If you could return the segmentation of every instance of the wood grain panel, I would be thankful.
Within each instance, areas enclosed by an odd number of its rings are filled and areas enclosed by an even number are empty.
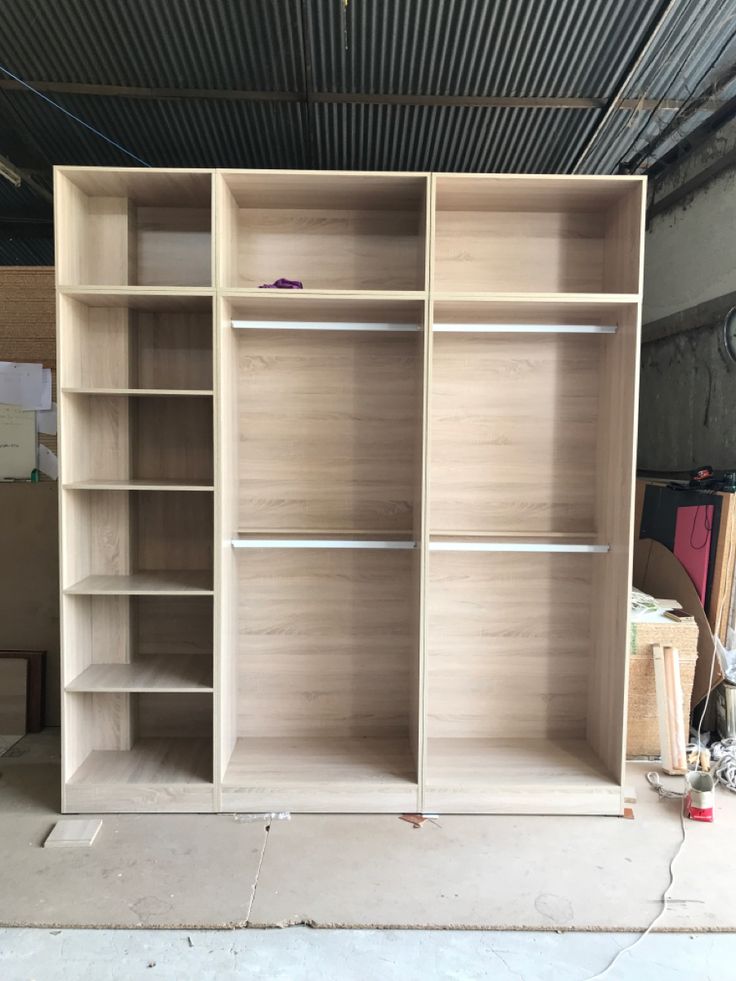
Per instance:
[[[222,798],[222,810],[325,812],[349,813],[374,812],[414,812],[419,805],[416,772],[408,739],[301,737],[239,738],[225,774]]]
[[[625,755],[626,703],[628,684],[629,609],[632,577],[634,472],[636,452],[637,401],[639,365],[640,314],[638,306],[633,306],[622,319],[618,334],[605,338],[598,445],[598,460],[597,521],[600,533],[610,544],[609,554],[594,557],[593,598],[592,616],[594,645],[588,712],[588,740],[617,779],[622,780]]]
[[[475,738],[433,738],[428,741],[425,798],[425,810],[446,813],[543,814],[566,814],[617,815],[622,811],[622,791],[617,782],[611,778],[584,740],[514,738],[481,739]]]
[[[213,473],[213,407],[209,399],[182,396],[181,398],[149,397],[130,400],[133,416],[132,477],[153,479],[159,477],[172,480],[190,480],[212,485]],[[104,401],[102,397],[94,398],[95,404]]]
[[[335,204],[323,209],[309,208],[306,203],[299,209],[242,209],[238,216],[237,279],[227,284],[236,287],[256,287],[283,277],[300,280],[309,289],[382,290],[423,290],[424,243],[418,210],[335,210]]]
[[[591,556],[583,555],[437,553],[430,556],[427,640],[427,724],[429,737],[477,737],[500,738],[512,731],[522,738],[584,737],[590,654],[590,596]]]
[[[431,403],[430,526],[432,531],[535,532],[593,532],[594,525],[600,336],[551,335],[438,335],[434,337]]]
[[[418,441],[418,394],[421,387],[420,335],[321,334],[260,331],[238,338],[239,472],[239,521],[241,530],[287,530],[310,529],[412,531],[416,470],[420,464]]]
[[[600,213],[550,212],[476,211],[440,211],[436,218],[435,277],[434,285],[436,290],[512,292],[600,292],[603,288],[604,215]]]
[[[138,571],[153,570],[204,570],[213,568],[213,502],[211,494],[146,492],[132,494],[132,503],[135,524],[134,541],[134,555],[135,567]]]
[[[412,572],[412,552],[253,550],[237,559],[239,628],[238,649],[238,734],[242,737],[328,736],[333,737],[408,737],[410,696],[409,683],[411,662],[415,656],[413,595],[417,587]]]

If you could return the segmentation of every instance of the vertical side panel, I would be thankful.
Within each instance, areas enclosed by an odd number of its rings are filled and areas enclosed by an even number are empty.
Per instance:
[[[641,318],[641,300],[622,309],[617,333],[604,338],[598,444],[597,521],[599,539],[610,544],[610,553],[594,556],[594,598],[592,613],[593,649],[589,693],[587,735],[589,743],[617,781],[622,782],[625,762],[626,716],[628,685],[629,615],[633,552],[633,532]],[[637,221],[629,211],[625,224],[630,253],[637,257],[637,273],[633,291],[641,295],[644,224],[644,183],[642,191],[630,200],[638,202]],[[624,253],[625,242],[619,239],[614,257],[608,258],[614,265]],[[624,264],[615,275],[619,277]]]

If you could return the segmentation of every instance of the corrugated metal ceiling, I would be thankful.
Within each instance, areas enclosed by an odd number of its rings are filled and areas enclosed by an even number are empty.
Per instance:
[[[348,0],[259,0],[15,0],[4,0],[0,63],[25,80],[48,83],[48,96],[153,165],[569,172],[594,136],[582,170],[609,173],[647,148],[676,114],[672,108],[648,103],[604,113],[616,95],[631,100],[691,100],[736,59],[736,0]],[[42,188],[48,185],[48,169],[53,163],[129,164],[132,160],[33,94],[0,86],[0,152],[31,170]],[[0,220],[47,210],[45,201],[2,182]],[[419,96],[541,100],[537,107],[413,104]],[[53,83],[163,90],[167,92],[53,91]],[[696,111],[656,147],[656,157],[705,117]],[[27,262],[32,237],[15,229],[19,261]],[[622,84],[655,30],[657,36],[623,91]],[[3,262],[12,261],[13,249],[0,221]],[[736,93],[735,83],[717,93],[721,101]],[[47,243],[38,249],[39,261],[49,261]],[[570,108],[570,100],[596,100]]]

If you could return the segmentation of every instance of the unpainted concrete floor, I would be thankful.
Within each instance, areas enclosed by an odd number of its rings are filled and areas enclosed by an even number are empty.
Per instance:
[[[254,822],[232,815],[108,815],[92,849],[43,850],[42,844],[58,817],[58,731],[50,730],[17,743],[0,758],[0,926],[37,928],[0,930],[0,979],[66,980],[190,977],[339,978],[477,978],[589,978],[657,914],[668,879],[668,864],[682,836],[677,802],[659,801],[644,781],[645,766],[630,766],[629,780],[638,788],[634,819],[564,817],[443,817],[416,830],[395,816],[294,816],[290,821]],[[687,825],[687,840],[677,865],[673,900],[659,927],[680,934],[648,936],[607,978],[736,978],[736,936],[715,934],[736,929],[736,894],[730,852],[736,817],[736,795],[718,793],[715,825]]]
[[[288,930],[199,931],[61,930],[56,931],[0,929],[0,977],[7,981],[232,981],[252,978],[267,981],[414,981],[584,981],[603,969],[621,947],[636,939],[629,934],[392,930],[315,930],[299,926]],[[735,977],[736,936],[728,934],[652,934],[605,975],[608,981],[724,981]]]

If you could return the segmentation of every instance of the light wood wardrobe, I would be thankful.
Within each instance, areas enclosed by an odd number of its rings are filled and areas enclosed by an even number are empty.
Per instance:
[[[445,812],[620,814],[622,801],[644,193],[642,178],[79,168],[61,167],[55,179],[58,330],[63,687],[63,811],[169,811]],[[280,277],[302,280],[304,290],[258,289]]]

